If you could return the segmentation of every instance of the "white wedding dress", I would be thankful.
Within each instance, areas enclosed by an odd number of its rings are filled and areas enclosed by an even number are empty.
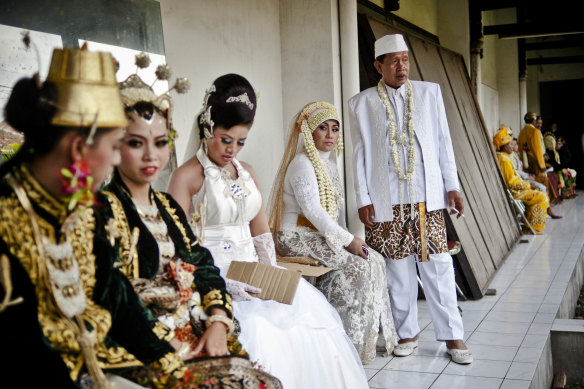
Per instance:
[[[339,315],[322,294],[302,278],[292,305],[254,298],[249,301],[233,301],[234,314],[241,326],[240,342],[249,354],[251,360],[258,363],[263,369],[281,380],[285,389],[316,388],[355,389],[368,387],[367,379],[354,346],[344,331]],[[210,161],[201,147],[196,154],[204,169],[205,179],[200,191],[192,197],[192,212],[199,210],[200,204],[204,206],[202,240],[204,246],[211,251],[216,265],[224,277],[232,260],[254,262],[258,261],[248,224],[260,210],[262,201],[261,195],[250,174],[234,158],[233,163],[237,170],[238,178],[232,179],[229,172],[220,168]]]

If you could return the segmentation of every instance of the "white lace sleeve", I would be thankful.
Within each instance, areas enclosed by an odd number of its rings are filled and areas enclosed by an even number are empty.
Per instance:
[[[351,243],[354,238],[352,234],[345,230],[335,221],[332,218],[321,205],[319,195],[317,180],[314,170],[308,158],[304,158],[293,161],[288,168],[287,177],[292,187],[295,198],[303,214],[316,228],[323,235],[331,249],[338,252]]]

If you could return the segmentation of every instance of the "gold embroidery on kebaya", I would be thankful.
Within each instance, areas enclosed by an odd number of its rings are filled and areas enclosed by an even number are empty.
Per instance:
[[[179,356],[175,353],[167,353],[165,356],[156,361],[152,362],[149,366],[151,370],[165,374],[170,374],[172,373],[175,377],[180,378],[183,376],[186,369],[182,361]]]
[[[203,303],[204,311],[208,313],[209,308],[215,305],[226,306],[225,302],[223,299],[221,291],[217,289],[213,289],[205,295],[203,299]]]
[[[170,215],[174,221],[176,225],[180,231],[183,237],[185,243],[190,253],[191,249],[191,243],[186,231],[178,216],[175,209],[170,206],[170,202],[162,192],[154,191],[155,195],[161,202],[163,206]]]
[[[123,265],[119,267],[123,274],[130,278],[139,276],[139,260],[137,252],[132,253],[131,246],[131,239],[132,235],[126,214],[120,201],[112,192],[106,191],[101,191],[107,198],[113,213],[117,231],[120,240],[119,251],[120,260]],[[130,260],[130,256],[134,257]]]
[[[7,245],[9,250],[22,264],[35,288],[38,304],[38,318],[45,336],[51,345],[59,352],[69,370],[72,379],[76,380],[83,363],[83,356],[74,330],[69,326],[68,322],[60,313],[53,299],[50,286],[39,261],[40,257],[35,241],[30,217],[13,193],[7,197],[0,198],[0,215],[4,223],[0,223],[0,236]],[[57,232],[51,223],[35,215],[41,235],[54,244],[70,239],[79,268],[81,281],[87,297],[85,310],[82,314],[83,320],[94,329],[97,338],[96,353],[109,361],[101,362],[110,367],[109,360],[111,355],[115,361],[122,361],[122,365],[138,365],[135,357],[122,348],[107,350],[103,342],[111,326],[111,316],[108,311],[96,305],[91,298],[95,284],[95,259],[92,253],[95,221],[91,210],[87,210],[68,235],[60,237],[59,242],[55,241]],[[64,221],[66,214],[58,202],[42,189],[26,168],[23,167],[15,172],[15,176],[26,191],[28,198],[60,221]]]
[[[154,334],[160,339],[161,339],[165,340],[169,342],[175,337],[175,333],[169,328],[161,322],[157,321],[153,329]]]

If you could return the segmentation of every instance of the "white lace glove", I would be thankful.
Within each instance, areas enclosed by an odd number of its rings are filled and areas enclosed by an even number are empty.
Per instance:
[[[256,236],[252,238],[254,246],[259,258],[260,263],[272,266],[277,266],[276,257],[275,244],[271,233],[268,232],[263,234]]]
[[[225,278],[227,292],[231,295],[233,301],[249,301],[253,297],[248,293],[261,293],[261,289],[239,281],[234,280],[227,278]]]

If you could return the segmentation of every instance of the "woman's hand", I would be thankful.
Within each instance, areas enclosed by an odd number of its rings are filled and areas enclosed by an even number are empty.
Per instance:
[[[369,249],[369,246],[361,239],[357,237],[354,237],[353,241],[347,246],[345,248],[346,250],[355,255],[357,255],[365,259],[368,259],[368,253],[365,252],[364,248]]]
[[[189,344],[183,342],[176,338],[173,338],[169,343],[175,350],[178,356],[183,360],[188,360],[194,358],[196,355],[191,349]]]
[[[230,355],[227,346],[227,329],[226,325],[220,322],[214,322],[206,330],[193,351],[193,355],[197,355],[204,349],[208,355],[212,357]]]

